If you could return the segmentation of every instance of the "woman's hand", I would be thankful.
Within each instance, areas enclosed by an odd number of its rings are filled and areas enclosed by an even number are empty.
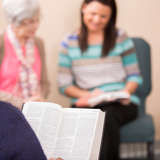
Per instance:
[[[32,96],[25,101],[25,102],[32,101],[44,102],[46,100],[40,95],[36,95]]]
[[[100,95],[100,94],[105,93],[99,89],[96,89],[94,90],[91,92],[90,92],[82,97],[79,98],[76,103],[76,106],[81,107],[89,107],[88,99],[89,100],[91,98],[93,98]]]
[[[123,91],[128,92],[126,93],[130,95],[135,92],[138,86],[138,84],[139,83],[130,81],[128,82],[127,83]],[[124,99],[120,101],[123,105],[128,105],[130,102],[130,98],[128,99]]]
[[[126,105],[130,104],[131,100],[130,102],[130,92],[129,94],[128,90],[124,89],[123,92],[126,92],[129,96],[129,98],[127,99],[121,99],[120,102],[121,104]]]
[[[119,101],[121,102],[120,103],[124,105],[126,105],[130,104],[131,100],[130,102],[130,99],[123,99]]]
[[[49,158],[51,159],[47,159],[50,160],[64,160],[61,158]]]
[[[95,97],[100,95],[104,93],[104,92],[97,88],[95,89],[91,92],[91,97]]]

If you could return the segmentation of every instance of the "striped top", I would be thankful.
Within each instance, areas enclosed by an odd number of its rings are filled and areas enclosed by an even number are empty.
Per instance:
[[[115,46],[109,53],[106,57],[101,57],[102,46],[101,44],[93,45],[89,45],[87,50],[83,54],[81,51],[78,44],[78,37],[77,33],[74,33],[66,37],[66,38],[61,44],[61,49],[59,55],[59,67],[58,82],[60,91],[63,95],[66,88],[72,85],[75,85],[80,88],[90,90],[90,91],[98,88],[105,92],[111,91],[122,90],[125,86],[125,84],[129,81],[137,82],[139,84],[143,83],[141,78],[137,60],[136,55],[134,44],[131,38],[128,38],[124,31],[119,30]],[[131,101],[137,104],[141,103],[140,102],[139,98],[133,94],[131,97]],[[77,100],[74,98],[72,98],[72,104]]]

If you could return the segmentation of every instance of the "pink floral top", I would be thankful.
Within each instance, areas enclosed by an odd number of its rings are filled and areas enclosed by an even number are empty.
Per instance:
[[[7,34],[5,34],[4,43],[5,51],[2,63],[0,67],[0,91],[3,91],[11,94],[15,96],[21,97],[21,92],[19,86],[19,75],[21,62],[19,61],[17,57],[14,49],[8,38]],[[40,81],[41,73],[41,61],[39,52],[36,46],[35,47],[34,58],[35,60],[32,67],[37,76],[38,80],[39,81]],[[24,52],[25,55],[25,48],[22,48]]]

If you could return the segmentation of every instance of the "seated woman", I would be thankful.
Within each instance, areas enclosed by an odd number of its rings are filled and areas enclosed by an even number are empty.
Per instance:
[[[34,36],[39,26],[40,16],[40,8],[39,4],[37,0],[15,0],[17,1],[9,0],[3,0],[3,8],[9,24],[4,33],[0,37],[0,101],[4,101],[12,103],[15,106],[21,108],[22,104],[23,103],[29,100],[36,100],[34,101],[44,100],[49,92],[48,89],[48,82],[46,72],[45,60],[45,56],[43,42],[38,38]]]
[[[128,123],[137,117],[137,108],[140,101],[138,97],[133,94],[140,83],[142,83],[134,46],[132,39],[127,36],[124,31],[117,29],[116,26],[117,9],[115,0],[84,0],[81,9],[81,24],[80,29],[65,38],[61,45],[62,48],[59,55],[59,74],[58,79],[60,92],[70,97],[72,101],[72,107],[91,107],[87,99],[106,93],[114,91],[121,91],[131,96],[127,99],[117,100],[112,99],[105,101],[93,106],[93,108],[99,108],[106,112],[105,125],[100,156],[100,160],[119,160],[120,127],[123,125]]]

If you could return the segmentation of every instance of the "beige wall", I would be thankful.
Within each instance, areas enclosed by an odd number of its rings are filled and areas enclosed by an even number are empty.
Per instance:
[[[118,26],[122,27],[127,30],[130,35],[133,36],[140,36],[144,38],[149,42],[150,42],[152,49],[152,73],[153,87],[152,92],[147,101],[147,112],[148,112],[153,115],[156,126],[156,138],[160,139],[160,79],[160,48],[160,42],[159,38],[160,34],[160,21],[158,17],[160,13],[160,0],[117,0],[119,7],[119,13]]]
[[[149,41],[152,47],[152,69],[153,85],[153,89],[151,94],[148,99],[147,104],[148,105],[147,112],[153,115],[155,121],[156,127],[156,136],[159,140],[160,138],[160,82],[159,84],[160,78],[160,62],[159,64],[160,58],[160,39],[159,41],[160,33],[160,22],[159,18],[160,10],[160,0],[117,0],[119,8],[118,25],[121,28],[125,29],[129,35],[134,36],[140,36],[144,38]],[[50,100],[54,101],[54,102],[62,104],[64,106],[69,106],[69,102],[67,98],[65,98],[58,93],[56,81],[57,73],[57,58],[59,46],[60,42],[66,34],[73,30],[78,26],[79,16],[79,10],[82,0],[71,0],[73,1],[65,0],[56,1],[44,0],[40,0],[42,8],[42,22],[38,34],[44,39],[46,43],[47,57],[49,78],[52,85],[51,87],[52,93],[50,96]],[[0,31],[4,30],[5,24],[4,18],[3,16],[1,6],[1,0],[0,2]]]

